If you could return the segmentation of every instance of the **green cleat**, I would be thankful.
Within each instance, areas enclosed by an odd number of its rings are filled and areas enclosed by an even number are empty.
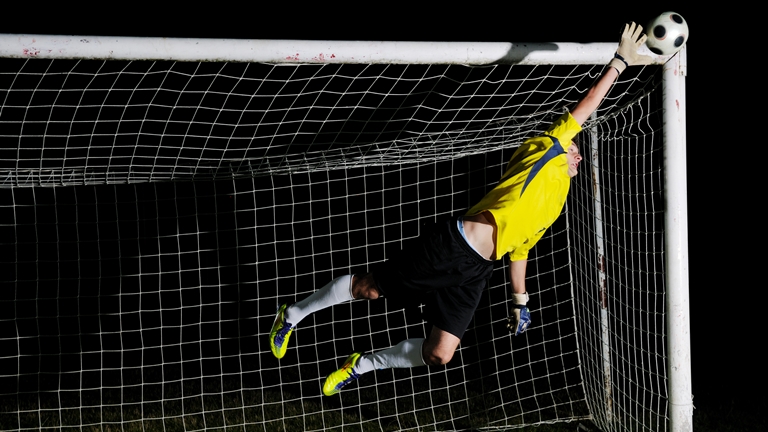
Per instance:
[[[327,377],[323,386],[323,393],[327,396],[331,396],[338,393],[343,387],[352,382],[359,379],[360,375],[354,369],[362,355],[360,352],[354,352],[346,360],[343,366],[338,370],[332,373]]]
[[[287,304],[283,304],[278,310],[277,314],[270,333],[270,345],[272,353],[276,358],[281,359],[285,354],[287,349],[289,338],[293,330],[293,325],[285,321],[285,311],[287,308]]]

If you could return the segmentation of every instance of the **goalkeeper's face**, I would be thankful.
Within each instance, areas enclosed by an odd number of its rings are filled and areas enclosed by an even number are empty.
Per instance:
[[[577,145],[572,141],[571,144],[566,152],[566,156],[568,168],[568,173],[569,177],[575,177],[578,173],[578,166],[582,158]]]

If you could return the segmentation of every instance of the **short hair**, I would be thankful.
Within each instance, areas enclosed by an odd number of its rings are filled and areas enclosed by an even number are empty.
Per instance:
[[[576,134],[572,139],[573,143],[576,145],[579,150],[582,150],[582,142],[580,134]]]

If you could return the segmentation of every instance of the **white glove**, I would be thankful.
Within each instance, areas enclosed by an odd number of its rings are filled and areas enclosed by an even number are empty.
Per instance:
[[[511,308],[507,326],[510,331],[514,333],[515,336],[522,334],[527,328],[531,322],[529,309],[525,306],[529,299],[527,292],[522,294],[512,293],[515,303]]]
[[[616,68],[619,74],[628,66],[650,64],[652,60],[651,56],[639,55],[637,52],[638,48],[644,44],[648,36],[642,33],[643,27],[633,22],[625,25],[617,51],[613,59],[610,61],[609,66]]]

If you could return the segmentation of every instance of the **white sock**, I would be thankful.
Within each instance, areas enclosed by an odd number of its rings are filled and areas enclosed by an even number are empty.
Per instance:
[[[367,373],[374,370],[390,368],[407,368],[426,365],[422,357],[422,346],[425,340],[424,338],[406,339],[393,347],[362,356],[361,357],[354,369],[359,374]]]
[[[285,320],[295,327],[303,318],[317,311],[334,305],[353,300],[351,289],[352,275],[346,275],[334,279],[322,288],[316,291],[306,298],[288,307],[285,313]]]

